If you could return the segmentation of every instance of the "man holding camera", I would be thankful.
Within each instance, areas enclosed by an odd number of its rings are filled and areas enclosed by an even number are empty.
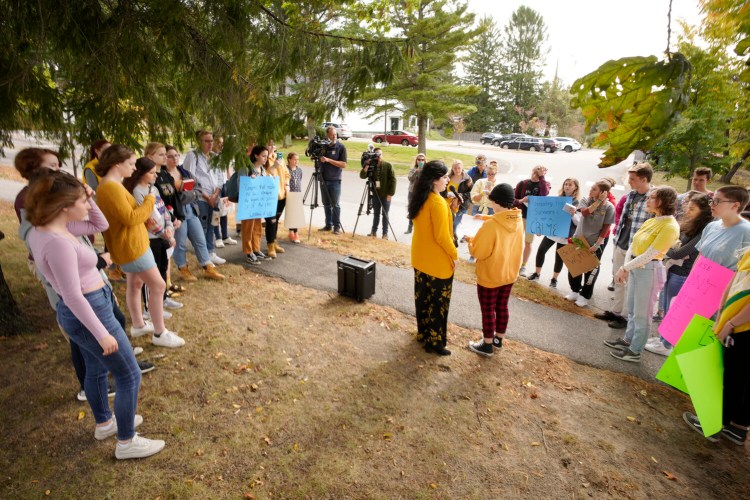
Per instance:
[[[360,178],[369,180],[372,184],[373,193],[371,193],[372,205],[374,213],[372,229],[369,236],[373,237],[377,237],[377,229],[380,222],[381,212],[383,221],[382,228],[382,238],[388,240],[388,214],[390,207],[392,197],[395,193],[396,189],[396,177],[392,165],[388,162],[382,161],[382,151],[379,147],[372,151],[377,155],[375,160],[369,160],[364,164],[360,174]]]
[[[326,154],[320,158],[322,178],[325,184],[325,189],[322,189],[321,195],[323,203],[325,215],[325,226],[319,231],[331,231],[338,236],[342,231],[340,220],[340,200],[341,190],[342,172],[347,166],[347,152],[345,147],[341,142],[337,141],[337,135],[336,130],[332,125],[326,128],[326,134],[329,144],[326,148]]]

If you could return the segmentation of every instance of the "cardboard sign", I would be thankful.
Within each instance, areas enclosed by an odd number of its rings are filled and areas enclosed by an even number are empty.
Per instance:
[[[665,361],[662,367],[656,376],[657,379],[683,392],[688,393],[688,388],[677,360],[677,356],[718,342],[712,330],[714,322],[707,318],[695,315],[691,320],[672,352]]]
[[[557,237],[568,237],[571,223],[571,214],[564,210],[565,205],[572,203],[572,197],[558,196],[528,196],[529,203],[527,212],[526,227],[527,233],[541,235]]]
[[[278,198],[278,190],[279,186],[277,178],[270,176],[263,176],[254,178],[247,176],[242,176],[240,179],[239,194],[237,206],[237,221],[242,220],[274,217],[276,213]]]
[[[596,256],[588,250],[588,246],[585,241],[576,239],[575,241],[580,241],[582,244],[571,243],[564,246],[557,251],[565,264],[570,274],[575,277],[590,271],[594,269],[600,265],[600,261]]]
[[[709,436],[721,431],[723,424],[723,382],[724,368],[722,351],[723,347],[717,341],[689,352],[677,355],[677,361],[684,378],[691,400],[701,424],[704,435]]]
[[[658,330],[661,335],[672,344],[676,345],[685,329],[695,314],[711,318],[718,309],[723,292],[733,277],[734,272],[700,255],[678,295],[673,300]]]
[[[288,229],[295,228],[299,228],[307,226],[305,219],[303,200],[303,194],[300,192],[288,192],[286,198],[286,202],[284,220],[284,227]]]

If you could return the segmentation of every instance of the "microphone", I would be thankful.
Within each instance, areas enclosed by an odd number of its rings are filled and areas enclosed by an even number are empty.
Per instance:
[[[369,143],[367,149],[367,151],[371,153],[372,152],[374,151],[374,145],[371,143]]]
[[[459,202],[459,203],[463,203],[463,198],[457,191],[455,187],[456,186],[451,185],[447,187],[451,194],[452,193]]]

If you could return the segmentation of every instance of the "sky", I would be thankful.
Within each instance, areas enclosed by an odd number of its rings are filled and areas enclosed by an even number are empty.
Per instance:
[[[513,11],[522,5],[528,6],[541,14],[547,27],[549,50],[544,74],[545,80],[551,80],[558,64],[558,74],[565,84],[572,84],[574,80],[593,71],[606,61],[629,56],[641,56],[654,55],[661,58],[667,46],[667,16],[670,0],[468,0],[469,10],[480,16],[491,15],[500,29],[506,25]],[[681,18],[691,25],[698,26],[702,18],[697,0],[673,0],[671,45],[673,49],[676,43],[676,34],[680,29],[676,21]]]

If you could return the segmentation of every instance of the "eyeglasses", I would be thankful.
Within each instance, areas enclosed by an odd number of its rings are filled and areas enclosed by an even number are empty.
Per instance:
[[[735,201],[729,200],[718,200],[717,198],[713,198],[710,202],[712,206],[717,206],[722,203],[736,203]]]

